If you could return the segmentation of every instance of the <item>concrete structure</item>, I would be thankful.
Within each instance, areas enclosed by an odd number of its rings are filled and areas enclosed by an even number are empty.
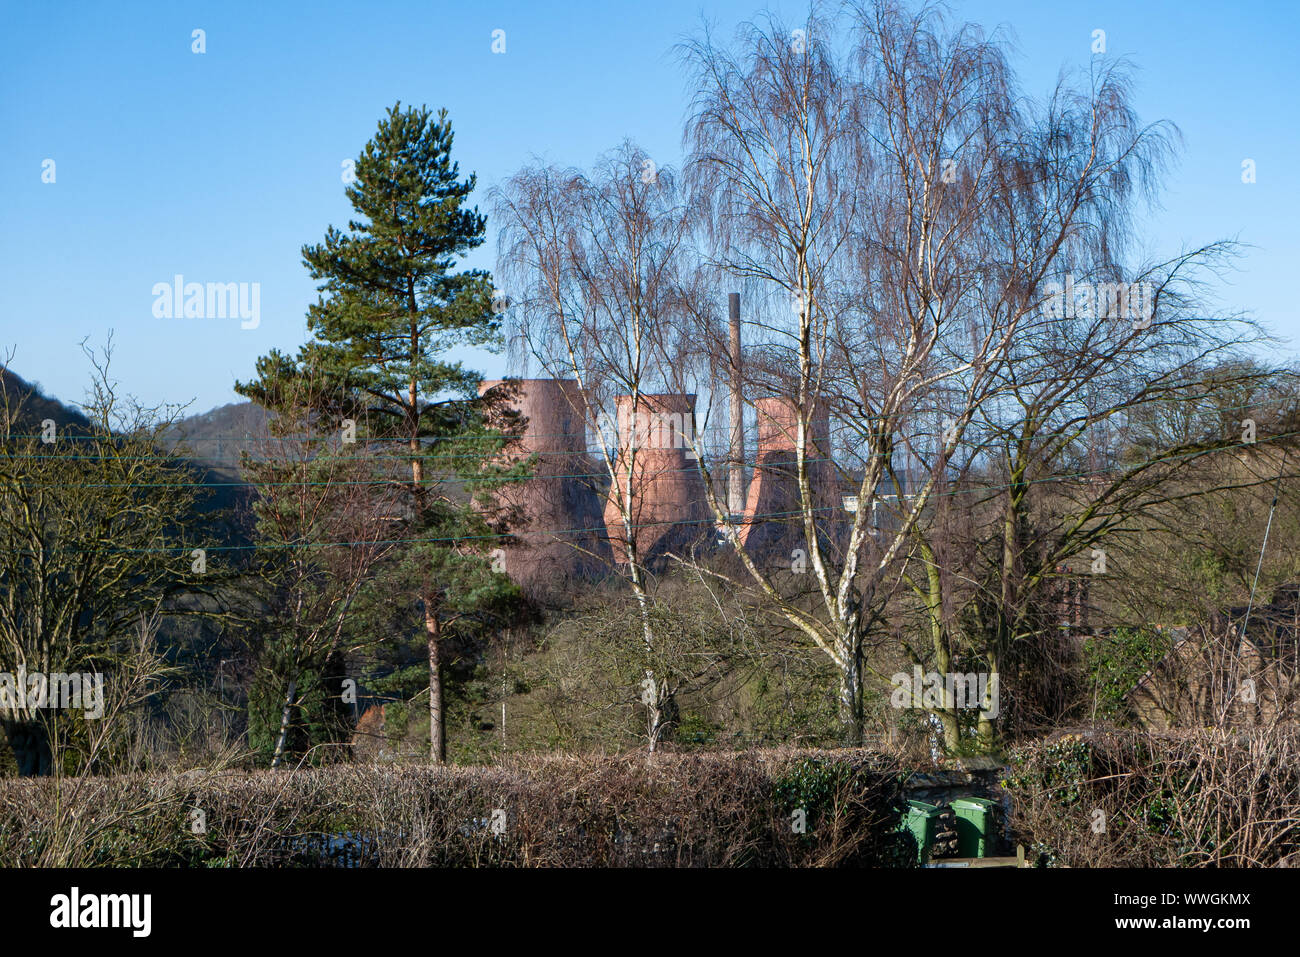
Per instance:
[[[622,509],[631,468],[631,532],[641,564],[658,565],[667,553],[683,551],[711,536],[710,512],[702,478],[693,449],[695,438],[694,418],[695,394],[641,394],[634,409],[632,396],[617,396],[617,450],[616,479],[611,485],[605,508],[605,521],[615,560],[625,563],[628,534]]]
[[[785,397],[771,397],[755,401],[758,435],[755,465],[742,521],[741,542],[752,556],[788,563],[794,549],[809,549],[803,523],[801,498],[798,485],[796,447],[798,432],[799,411],[795,402]],[[821,409],[814,411],[808,436],[807,470],[821,535],[829,535],[846,525],[836,470],[832,461],[828,412]]]
[[[587,453],[585,400],[575,380],[521,379],[509,404],[527,418],[519,454],[538,453],[534,475],[516,487],[504,488],[498,495],[504,503],[520,506],[525,522],[514,530],[519,543],[501,550],[505,573],[535,596],[552,589],[563,591],[573,579],[596,578],[609,572],[611,556],[600,505],[600,473]],[[502,384],[502,380],[486,380],[480,386],[480,394]]]

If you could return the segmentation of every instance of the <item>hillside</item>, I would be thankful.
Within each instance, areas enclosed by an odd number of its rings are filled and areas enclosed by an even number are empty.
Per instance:
[[[241,452],[252,448],[253,444],[267,435],[267,412],[252,402],[245,401],[221,406],[208,412],[182,419],[168,432],[168,436],[175,444],[183,445],[189,458],[198,463],[215,469],[228,470],[234,475],[238,467]]]
[[[80,411],[44,394],[38,384],[28,382],[7,368],[0,366],[0,405],[6,405],[19,411],[17,423],[22,426],[16,431],[38,431],[43,420],[52,418],[60,432],[70,430],[75,432],[88,426],[90,422]]]

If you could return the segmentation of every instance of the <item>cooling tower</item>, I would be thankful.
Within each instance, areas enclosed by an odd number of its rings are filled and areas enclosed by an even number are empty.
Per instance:
[[[680,552],[709,537],[711,524],[704,484],[692,447],[695,437],[694,420],[695,394],[640,394],[635,411],[632,396],[617,396],[617,470],[605,508],[605,521],[615,560],[625,563],[628,532],[621,509],[631,468],[631,491],[630,509],[631,531],[641,564],[658,564],[669,552]]]
[[[788,564],[795,549],[808,550],[798,483],[796,449],[799,412],[795,402],[782,396],[756,400],[755,406],[758,429],[758,442],[754,473],[750,483],[741,532],[741,542],[753,557]],[[841,499],[836,471],[830,457],[829,415],[823,408],[814,412],[808,437],[807,469],[820,533],[826,535],[842,526]]]
[[[604,522],[600,506],[599,475],[587,453],[585,401],[576,381],[551,379],[508,380],[518,388],[509,404],[527,418],[520,445],[520,455],[538,453],[533,475],[518,485],[504,488],[497,494],[504,503],[521,506],[524,522],[513,530],[519,543],[503,549],[504,572],[534,596],[563,588],[573,579],[598,577],[608,572],[611,553],[604,535]],[[502,379],[482,382],[480,395],[502,384]]]

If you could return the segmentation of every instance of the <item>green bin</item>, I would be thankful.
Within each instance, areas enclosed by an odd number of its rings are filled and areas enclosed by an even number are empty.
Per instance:
[[[995,812],[998,806],[996,801],[975,797],[954,799],[951,803],[955,813],[958,842],[958,856],[965,858],[985,858],[993,842],[993,825]]]
[[[901,829],[909,830],[914,837],[917,845],[918,862],[922,864],[927,863],[934,842],[937,819],[941,813],[941,808],[920,801],[908,799],[908,811],[900,825]]]

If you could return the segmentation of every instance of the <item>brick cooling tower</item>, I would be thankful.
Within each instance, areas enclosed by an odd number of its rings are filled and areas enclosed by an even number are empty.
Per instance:
[[[587,452],[585,400],[575,380],[522,379],[509,381],[518,387],[508,404],[527,418],[519,449],[521,455],[536,453],[538,457],[532,477],[497,493],[503,503],[521,506],[524,522],[513,531],[519,543],[504,548],[504,572],[534,596],[565,589],[571,580],[598,577],[608,572],[611,556],[600,505],[599,474]],[[480,394],[503,384],[501,379],[482,382]]]
[[[750,483],[740,536],[742,544],[753,557],[788,564],[795,549],[808,550],[798,484],[796,448],[799,413],[795,402],[782,396],[756,400],[755,407],[758,429],[758,443],[754,472]],[[808,437],[807,470],[820,534],[838,539],[838,534],[832,536],[844,523],[840,511],[842,505],[836,469],[830,458],[831,445],[828,412],[819,408],[812,417]]]
[[[685,550],[695,543],[708,540],[711,529],[710,514],[702,477],[691,447],[695,439],[694,420],[695,394],[641,394],[634,412],[632,396],[617,396],[618,441],[616,474],[605,508],[605,521],[615,560],[625,563],[628,534],[621,508],[628,485],[628,470],[631,463],[631,532],[641,564],[659,564],[667,553]]]

